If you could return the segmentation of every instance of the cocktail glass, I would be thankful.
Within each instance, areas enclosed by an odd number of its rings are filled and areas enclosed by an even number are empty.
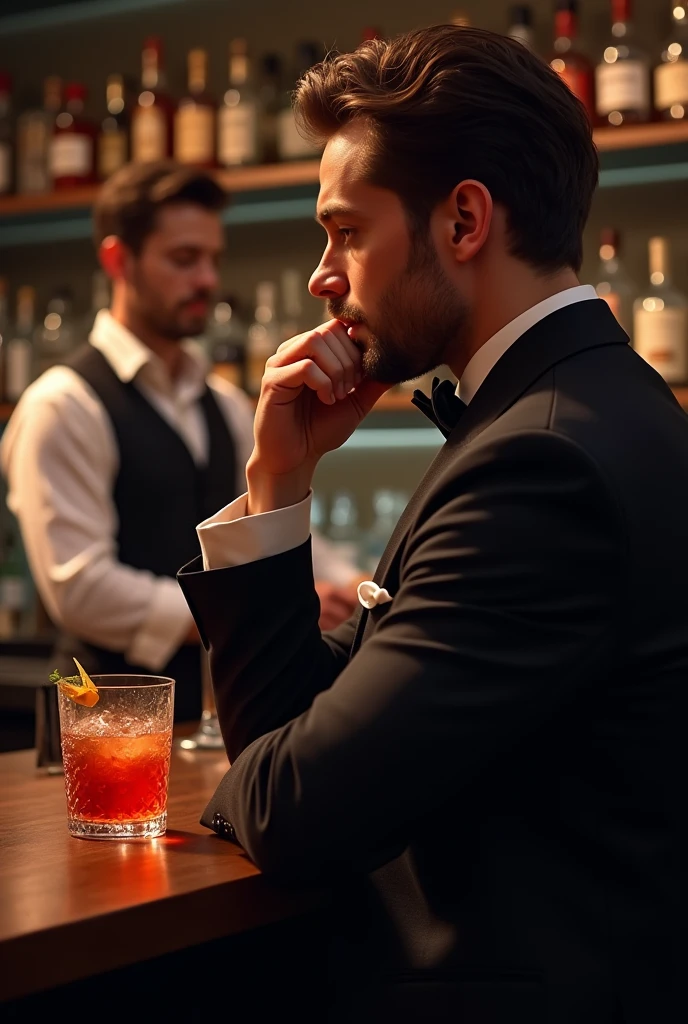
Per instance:
[[[99,839],[154,838],[166,831],[168,785],[173,723],[174,680],[166,677],[135,675],[95,675],[91,678],[98,690],[99,700],[92,708],[73,702],[58,685],[59,711],[69,831],[75,837]]]

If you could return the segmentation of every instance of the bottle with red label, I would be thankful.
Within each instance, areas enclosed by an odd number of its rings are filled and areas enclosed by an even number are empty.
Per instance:
[[[11,116],[11,89],[12,83],[11,78],[6,72],[0,72],[0,194],[8,193],[12,190],[13,178],[13,138],[14,134]]]
[[[592,121],[594,117],[594,76],[592,64],[585,55],[576,48],[576,40],[578,33],[578,9],[577,0],[557,0],[555,15],[555,28],[554,51],[549,64],[562,78],[576,97],[580,100]]]
[[[67,83],[64,92],[64,107],[57,115],[50,144],[49,167],[54,189],[59,190],[86,185],[95,181],[95,147],[97,132],[96,124],[85,117],[83,112],[87,95],[86,87],[80,83]]]
[[[611,38],[596,69],[596,100],[597,114],[602,122],[615,127],[649,120],[651,109],[650,84],[650,68],[648,54],[635,40],[632,19],[632,0],[611,0]]]
[[[142,52],[142,65],[141,88],[136,104],[132,112],[131,129],[131,159],[137,162],[155,161],[167,158],[173,154],[173,131],[174,103],[165,91],[165,82],[162,40],[157,37],[150,37],[145,43]]]

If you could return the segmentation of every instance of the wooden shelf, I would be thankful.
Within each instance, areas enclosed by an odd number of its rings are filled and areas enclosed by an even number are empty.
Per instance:
[[[270,218],[258,215],[255,208],[262,202],[272,207],[291,202],[292,206],[281,211],[314,209],[315,192],[310,192],[294,208],[293,189],[317,186],[319,170],[319,160],[308,160],[299,162],[240,168],[217,172],[218,179],[231,195],[241,201],[229,208],[227,220],[246,223]],[[686,163],[673,161],[670,156],[672,147],[680,143],[688,144],[688,122],[670,123],[663,122],[631,126],[619,129],[601,128],[594,131],[595,141],[601,154],[635,154],[639,157],[643,150],[661,148],[668,167],[678,168],[679,177],[685,176]],[[0,218],[7,226],[13,218],[39,218],[43,215],[65,214],[88,209],[97,195],[98,185],[40,195],[15,195],[0,197]],[[622,167],[623,172],[640,170],[640,182],[646,168],[640,160],[640,166]],[[621,174],[616,168],[606,172],[603,165],[602,184],[605,174]],[[651,164],[657,168],[658,161],[655,153]],[[248,218],[243,212],[248,207],[252,210]],[[277,220],[280,215],[279,207],[274,212]],[[276,194],[260,196],[268,192]]]
[[[218,180],[231,196],[240,193],[277,189],[292,188],[302,185],[313,185],[318,183],[319,165],[318,159],[291,163],[246,167],[217,172]],[[98,192],[100,185],[94,185],[37,195],[18,195],[0,196],[0,218],[57,211],[82,209],[91,206]]]
[[[646,124],[630,125],[621,128],[605,127],[595,129],[593,135],[599,153],[614,152],[677,144],[683,142],[688,142],[688,120],[676,122],[655,122]]]

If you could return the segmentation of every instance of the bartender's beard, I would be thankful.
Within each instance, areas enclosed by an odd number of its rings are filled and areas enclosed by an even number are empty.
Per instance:
[[[328,312],[332,317],[366,325],[371,335],[361,345],[363,373],[370,379],[391,384],[414,380],[446,361],[448,352],[461,347],[468,328],[469,307],[457,294],[447,277],[429,240],[412,238],[412,254],[404,272],[384,291],[374,315],[367,315],[360,307],[335,300],[328,300]]]
[[[165,297],[160,297],[146,286],[145,281],[138,279],[136,286],[138,313],[150,332],[171,342],[180,342],[186,338],[191,338],[201,335],[207,327],[207,316],[195,316],[186,311],[189,304],[198,301],[206,301],[210,304],[213,295],[206,291],[199,291],[170,307],[165,304]]]

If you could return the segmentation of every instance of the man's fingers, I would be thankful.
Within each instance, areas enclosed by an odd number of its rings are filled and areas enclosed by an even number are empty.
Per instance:
[[[337,392],[337,398],[344,398],[355,386],[357,381],[360,377],[360,369],[361,357],[360,353],[350,341],[343,332],[327,331],[323,336],[324,341],[337,359],[342,368],[341,392]],[[353,347],[353,352],[349,349]]]
[[[320,400],[327,404],[333,404],[336,400],[330,377],[312,359],[303,359],[285,366],[271,366],[271,360],[275,357],[270,357],[267,363],[262,388],[267,389],[280,390],[284,392],[286,402],[292,401],[298,396],[302,387],[306,386],[317,393]]]
[[[332,384],[332,389],[337,399],[343,399],[355,385],[357,371],[360,364],[360,353],[352,346],[340,324],[338,330],[320,330],[301,335],[282,345],[268,361],[268,366],[273,367],[292,365],[306,358],[312,359],[328,376]]]

